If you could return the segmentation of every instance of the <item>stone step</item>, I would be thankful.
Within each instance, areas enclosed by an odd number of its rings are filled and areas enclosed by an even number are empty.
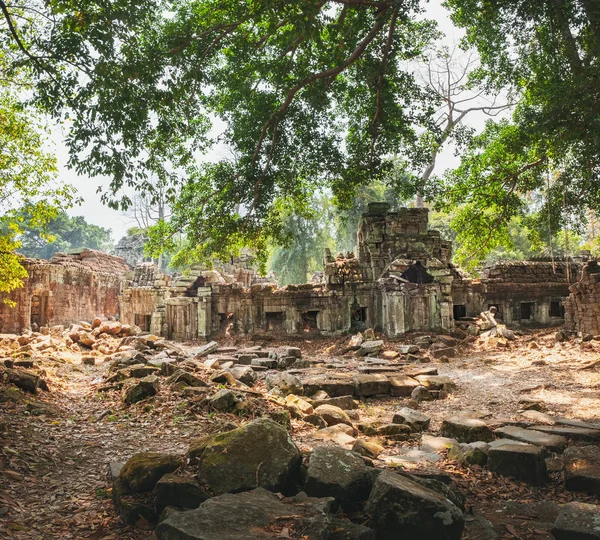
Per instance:
[[[552,451],[562,452],[567,445],[567,441],[564,437],[556,435],[543,433],[544,432],[538,431],[530,430],[515,426],[505,426],[495,430],[495,434],[500,437],[505,438],[512,439],[546,448]]]
[[[508,445],[508,444],[489,449],[487,466],[489,470],[503,476],[508,476],[535,486],[543,485],[548,479],[548,475],[545,462],[544,451],[543,447],[526,444],[520,444]]]
[[[565,488],[571,491],[582,491],[594,495],[600,495],[600,448],[593,446],[587,446],[583,447],[569,447],[565,452],[564,456],[565,478]]]
[[[564,505],[561,510],[553,526],[551,533],[556,540],[584,540],[600,539],[600,528],[598,524],[600,513],[600,506],[581,502],[572,502]]]
[[[541,425],[530,426],[530,429],[554,435],[560,436],[579,441],[592,442],[600,440],[600,430],[574,427],[547,426]]]

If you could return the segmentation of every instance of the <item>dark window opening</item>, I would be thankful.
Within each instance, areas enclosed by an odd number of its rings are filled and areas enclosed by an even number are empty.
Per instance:
[[[218,313],[219,321],[219,326],[221,330],[227,330],[232,326],[233,322],[233,318],[234,314],[232,313]]]
[[[139,327],[142,331],[146,332],[150,331],[151,325],[151,315],[135,314],[134,317],[134,321],[135,325]]]
[[[551,301],[550,306],[550,317],[563,318],[564,318],[564,307],[560,301]]]
[[[533,319],[534,309],[535,304],[533,303],[528,302],[524,303],[520,303],[520,319],[523,320],[529,320]]]
[[[46,325],[48,321],[47,312],[47,303],[48,297],[43,295],[33,295],[31,301],[31,309],[30,322],[33,326],[35,324],[38,328]]]
[[[303,311],[301,315],[302,315],[302,327],[304,332],[307,333],[318,332],[318,317],[319,311]]]
[[[453,316],[454,320],[459,320],[467,316],[467,309],[466,305],[454,305],[453,308]]]
[[[400,276],[404,279],[411,283],[420,284],[425,284],[430,283],[434,281],[434,277],[428,274],[424,266],[418,261],[408,267],[408,269]]]
[[[285,319],[285,315],[284,312],[265,312],[266,320],[266,331],[277,331],[283,329],[283,323]]]

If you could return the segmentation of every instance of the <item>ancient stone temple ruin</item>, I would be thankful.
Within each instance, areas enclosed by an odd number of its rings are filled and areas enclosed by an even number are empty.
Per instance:
[[[5,333],[20,333],[23,329],[55,325],[66,325],[83,320],[89,320],[95,316],[119,317],[119,298],[125,274],[130,268],[123,259],[93,250],[83,250],[69,254],[56,253],[49,261],[36,259],[25,259],[23,263],[29,275],[22,287],[12,292],[10,298],[17,306],[12,307],[0,300],[0,330]]]
[[[582,267],[576,262],[520,261],[500,263],[484,270],[481,278],[473,279],[451,263],[452,245],[428,227],[428,210],[423,208],[404,208],[392,213],[387,203],[370,203],[359,224],[356,253],[333,255],[326,249],[321,278],[308,283],[281,287],[258,276],[250,251],[216,264],[210,269],[195,267],[183,275],[164,275],[153,263],[143,262],[132,268],[121,258],[88,250],[68,255],[57,254],[49,261],[25,260],[30,276],[23,288],[13,292],[11,299],[17,302],[17,308],[0,305],[0,323],[2,332],[17,332],[32,326],[67,324],[98,315],[119,318],[123,323],[134,324],[146,331],[175,340],[202,340],[219,333],[246,335],[266,333],[333,336],[368,328],[380,330],[392,337],[415,331],[450,332],[456,319],[476,316],[493,305],[498,309],[497,318],[508,324],[562,324],[565,316],[564,305],[571,289],[575,297],[567,303],[567,319],[575,329],[574,318],[588,317],[579,330],[598,325],[598,314],[590,316],[584,289],[596,284],[594,266],[587,265],[583,284],[575,285]]]

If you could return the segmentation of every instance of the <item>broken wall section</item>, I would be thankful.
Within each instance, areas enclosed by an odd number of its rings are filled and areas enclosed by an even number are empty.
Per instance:
[[[49,261],[34,259],[25,259],[23,263],[30,276],[24,280],[24,286],[8,295],[0,295],[0,330],[5,333],[19,333],[34,326],[68,325],[76,321],[89,320],[96,316],[111,317],[119,317],[119,296],[123,278],[129,267],[123,259],[92,250],[86,250],[70,254],[57,253]],[[16,303],[16,307],[11,307],[3,302],[7,298]]]
[[[596,260],[587,262],[582,268],[579,281],[570,286],[570,294],[565,303],[565,329],[569,331],[578,332],[585,334],[597,335],[600,334],[600,266]]]

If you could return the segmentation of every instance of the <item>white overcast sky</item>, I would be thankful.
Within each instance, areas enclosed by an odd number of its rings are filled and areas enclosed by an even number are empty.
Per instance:
[[[74,185],[84,200],[82,205],[69,210],[69,214],[76,216],[82,215],[89,222],[112,230],[113,239],[116,241],[123,236],[128,228],[135,226],[135,222],[125,214],[112,210],[100,202],[100,196],[97,192],[98,187],[108,185],[108,179],[82,177],[66,167],[68,154],[63,141],[64,135],[58,128],[53,136],[59,162],[60,177],[62,181]],[[453,47],[464,34],[452,26],[448,12],[441,4],[443,0],[430,0],[426,9],[426,17],[437,21],[441,30],[447,35],[443,43]],[[454,158],[452,148],[447,148],[440,157],[436,169],[437,174],[448,168],[456,165],[456,158]],[[481,115],[479,118],[474,117],[470,120],[478,126],[482,123]],[[208,160],[217,157],[218,150],[211,156],[207,156]]]

